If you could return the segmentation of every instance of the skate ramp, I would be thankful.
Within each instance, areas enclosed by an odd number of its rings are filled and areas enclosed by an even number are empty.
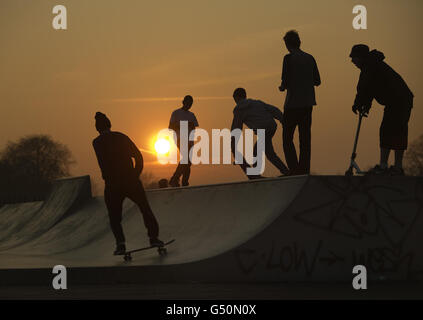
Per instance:
[[[44,203],[41,201],[36,202],[21,203],[9,204],[3,205],[0,209],[0,245],[3,245],[9,239],[18,233],[23,229],[26,224],[30,223],[34,216],[40,209]]]
[[[0,210],[0,251],[9,250],[29,242],[44,234],[59,222],[67,216],[72,214],[75,209],[90,195],[90,180],[88,176],[83,177],[58,180],[54,183],[45,201],[43,202],[33,202],[17,204],[4,205]]]
[[[282,180],[278,179],[256,181],[249,183],[236,183],[199,187],[155,190],[147,193],[152,208],[160,225],[160,237],[165,240],[176,239],[176,241],[169,249],[170,254],[164,259],[160,259],[155,250],[134,254],[131,265],[163,265],[187,263],[215,256],[237,247],[270,225],[288,206],[293,200],[306,180],[306,176]],[[122,257],[113,257],[114,239],[109,227],[107,211],[102,197],[87,200],[80,209],[33,240],[13,249],[14,259],[1,259],[0,268],[50,268],[56,264],[61,264],[71,267],[125,266]],[[148,240],[139,209],[129,200],[125,200],[123,211],[123,226],[127,240],[127,248],[137,248],[147,246]],[[0,256],[7,253],[3,251]]]
[[[153,250],[133,254],[133,262],[127,263],[120,257],[112,256],[114,241],[110,231],[104,202],[101,197],[88,199],[80,208],[61,220],[45,232],[14,248],[0,251],[0,280],[12,284],[49,284],[52,278],[51,268],[59,263],[67,267],[69,277],[73,283],[158,282],[263,282],[286,281],[352,281],[352,267],[360,263],[367,267],[369,280],[420,280],[423,275],[423,252],[421,245],[423,238],[423,179],[414,177],[386,177],[298,176],[216,185],[171,189],[151,190],[147,194],[161,227],[161,237],[164,241],[175,237],[176,242],[170,246],[167,257],[161,257]],[[138,209],[129,200],[124,205],[124,226],[128,249],[147,245],[146,233]]]

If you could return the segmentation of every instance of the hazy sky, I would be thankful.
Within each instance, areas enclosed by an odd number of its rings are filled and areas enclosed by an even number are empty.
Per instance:
[[[332,0],[261,1],[231,0],[195,1],[85,0],[0,0],[0,147],[27,134],[48,134],[69,147],[78,161],[71,172],[75,175],[89,174],[99,182],[99,171],[91,143],[97,133],[94,127],[94,113],[101,110],[111,118],[113,129],[128,134],[141,149],[153,150],[152,140],[160,129],[167,127],[171,112],[179,106],[184,95],[191,94],[194,98],[193,108],[201,127],[211,132],[211,128],[230,128],[234,103],[231,97],[235,87],[244,86],[249,96],[282,107],[286,94],[278,92],[283,54],[287,53],[282,41],[283,34],[290,29],[298,29],[302,42],[302,49],[316,57],[323,84],[317,89],[317,104],[313,113],[312,140],[312,172],[320,174],[343,173],[348,165],[357,119],[351,111],[359,70],[352,65],[348,56],[353,44],[364,43],[385,53],[387,63],[402,75],[415,95],[415,105],[410,123],[409,141],[422,134],[422,44],[421,40],[423,4],[421,0],[371,0],[366,1]],[[375,102],[369,118],[365,120],[359,143],[358,161],[364,168],[378,162],[378,131],[383,109]],[[191,184],[211,183],[245,179],[239,167],[227,165],[202,165],[192,167]],[[169,178],[176,166],[156,164],[154,157],[143,151],[146,163],[145,169],[160,178]],[[68,30],[53,30],[52,25],[52,7],[59,4],[67,6]],[[366,5],[368,12],[368,30],[354,30],[352,8],[357,4]],[[274,140],[276,150],[284,161],[280,125]],[[276,175],[277,171],[267,163],[265,175]]]

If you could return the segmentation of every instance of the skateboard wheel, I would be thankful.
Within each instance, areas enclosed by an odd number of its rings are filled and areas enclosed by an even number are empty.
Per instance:
[[[159,255],[163,256],[167,254],[167,250],[164,248],[159,248],[158,251]]]
[[[131,261],[132,259],[133,258],[129,255],[125,255],[124,258],[125,261]]]

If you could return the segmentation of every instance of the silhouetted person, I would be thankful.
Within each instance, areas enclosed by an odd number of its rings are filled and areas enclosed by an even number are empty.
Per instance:
[[[404,175],[404,170],[402,165],[404,152],[407,148],[408,140],[408,124],[413,104],[413,94],[401,76],[382,60],[386,59],[383,53],[376,50],[369,51],[369,46],[362,44],[354,45],[350,54],[353,64],[357,66],[361,71],[359,81],[357,87],[357,93],[352,109],[355,114],[357,111],[367,114],[371,107],[373,99],[385,107],[383,118],[380,128],[380,163],[368,172],[371,174],[381,174]],[[395,165],[388,169],[388,162],[390,150],[395,150]]]
[[[162,241],[158,239],[159,231],[159,226],[147,200],[143,185],[139,178],[143,168],[143,158],[141,153],[134,143],[125,135],[119,132],[111,131],[111,123],[104,113],[97,112],[95,116],[96,121],[95,126],[100,135],[93,140],[93,145],[105,184],[104,196],[109,216],[111,228],[116,240],[116,246],[115,255],[120,255],[124,254],[126,250],[124,233],[121,225],[122,215],[122,206],[123,202],[126,197],[130,199],[137,204],[143,216],[145,226],[148,231],[151,246],[159,246],[164,245]],[[135,168],[133,164],[133,157],[135,160]]]
[[[182,103],[182,107],[174,111],[173,112],[170,119],[169,128],[176,132],[177,140],[177,145],[180,151],[181,149],[180,124],[181,121],[187,121],[188,125],[188,137],[193,130],[198,126],[198,122],[195,115],[190,111],[189,111],[192,106],[193,102],[192,96],[188,95],[184,97]],[[169,181],[169,184],[173,187],[179,187],[179,180],[182,175],[182,186],[188,186],[191,168],[191,162],[189,158],[189,152],[194,144],[194,142],[188,139],[187,143],[188,147],[188,158],[186,164],[180,163],[183,161],[180,161],[173,175]],[[186,156],[181,154],[181,157]]]
[[[316,62],[313,56],[305,52],[300,49],[301,42],[298,33],[292,29],[286,33],[283,39],[289,52],[283,59],[282,81],[279,91],[287,90],[284,108],[283,139],[283,146],[286,160],[291,174],[310,174],[311,145],[311,135],[312,113],[313,107],[316,103],[314,87],[321,84],[320,76]],[[298,125],[300,150],[299,161],[293,141],[294,133]]]
[[[242,130],[243,124],[254,131],[256,133],[258,129],[265,129],[265,154],[268,160],[285,176],[288,172],[288,168],[277,155],[273,148],[272,139],[277,129],[277,125],[274,119],[279,120],[282,124],[283,118],[283,113],[276,107],[265,103],[259,100],[247,99],[246,89],[242,88],[238,88],[234,91],[233,95],[236,105],[233,111],[233,120],[231,130],[238,129]],[[244,158],[244,162],[240,165],[245,173],[248,166]],[[232,151],[235,155],[235,146],[234,139],[232,139]],[[257,142],[254,147],[254,156],[257,156]],[[248,178],[253,179],[258,177],[250,175]]]

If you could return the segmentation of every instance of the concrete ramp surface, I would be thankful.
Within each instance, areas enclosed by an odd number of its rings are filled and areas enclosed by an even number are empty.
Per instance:
[[[84,177],[59,180],[54,183],[51,191],[47,198],[44,202],[38,202],[8,205],[3,206],[0,210],[0,252],[14,248],[35,240],[49,230],[68,215],[73,213],[76,205],[90,197],[90,181],[88,176]]]
[[[113,256],[114,244],[103,197],[91,198],[89,191],[89,177],[85,177],[63,180],[44,203],[28,203],[0,208],[0,281],[4,283],[50,283],[52,267],[59,264],[67,267],[70,279],[75,283],[174,281],[247,282],[268,281],[351,281],[353,265],[364,264],[368,269],[370,279],[421,279],[423,274],[422,226],[423,178],[407,177],[355,177],[325,176],[296,176],[216,185],[150,190],[147,194],[160,225],[160,238],[164,240],[177,239],[169,247],[167,256],[161,257],[153,250],[134,253],[132,262],[124,262],[122,257]],[[123,223],[128,249],[147,246],[148,240],[139,209],[127,199],[124,204]]]

